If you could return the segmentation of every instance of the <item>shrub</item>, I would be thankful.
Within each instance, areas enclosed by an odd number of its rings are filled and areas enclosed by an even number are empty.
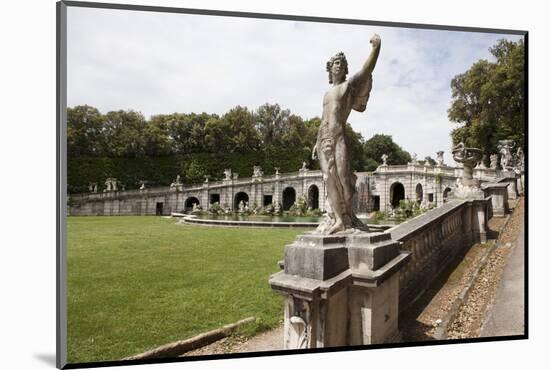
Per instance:
[[[396,210],[396,215],[398,218],[402,218],[406,219],[409,218],[414,217],[422,213],[423,211],[417,202],[412,200],[401,200],[397,209]]]
[[[217,215],[218,214],[223,214],[224,212],[224,211],[220,205],[219,202],[214,202],[216,203],[211,204],[209,210],[208,208],[208,213]]]
[[[305,216],[308,210],[307,207],[307,202],[304,196],[303,195],[299,195],[296,200],[295,202],[290,208],[287,213],[290,216]]]
[[[239,173],[241,177],[251,177],[254,165],[258,165],[262,167],[266,175],[274,173],[274,167],[279,167],[281,173],[297,171],[301,166],[304,160],[309,160],[310,152],[305,147],[285,150],[275,151],[256,151],[244,153],[197,153],[159,157],[132,158],[118,157],[68,156],[67,163],[69,193],[86,193],[90,183],[99,183],[98,191],[102,191],[105,180],[111,177],[115,178],[128,189],[138,189],[141,185],[140,181],[145,180],[149,187],[170,185],[179,173],[182,183],[202,183],[205,175],[209,175],[211,180],[215,181],[223,179],[223,172],[225,168],[231,168],[234,173]]]

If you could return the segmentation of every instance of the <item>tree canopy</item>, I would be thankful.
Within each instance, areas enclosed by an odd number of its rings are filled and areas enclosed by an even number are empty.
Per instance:
[[[204,113],[177,113],[156,115],[146,120],[141,113],[133,111],[112,111],[102,115],[96,108],[85,105],[68,108],[67,120],[68,152],[69,156],[98,156],[138,158],[197,153],[245,153],[293,147],[306,148],[311,151],[315,143],[320,120],[316,118],[306,121],[275,104],[264,104],[254,112],[245,107],[236,106],[221,116]]]
[[[266,103],[254,111],[238,105],[222,115],[203,113],[178,113],[155,115],[148,119],[137,111],[113,111],[102,114],[96,108],[86,105],[69,108],[67,114],[68,170],[69,192],[85,192],[90,182],[102,182],[109,177],[116,177],[129,189],[139,187],[141,181],[147,181],[149,186],[170,184],[178,173],[186,183],[202,182],[207,174],[213,180],[223,178],[223,168],[231,168],[243,177],[250,176],[254,165],[263,166],[266,173],[273,171],[273,167],[280,167],[281,172],[296,171],[305,160],[310,169],[319,169],[319,162],[311,160],[311,153],[317,139],[317,133],[321,120],[317,117],[306,120],[275,104]],[[393,142],[391,136],[377,135],[367,141],[347,123],[345,127],[350,153],[352,171],[374,170],[381,162],[381,154],[389,154],[388,164],[402,164],[410,161],[410,155]]]
[[[399,145],[394,142],[391,135],[376,134],[364,143],[365,170],[370,171],[374,171],[382,162],[381,158],[384,154],[388,156],[387,160],[387,164],[394,165],[406,164],[411,161],[411,157],[409,153],[401,148]]]
[[[514,140],[517,146],[523,147],[525,139],[525,113],[524,92],[525,74],[524,67],[525,53],[523,39],[516,42],[501,40],[489,50],[494,57],[495,61],[480,60],[464,73],[454,77],[451,82],[452,96],[451,107],[447,110],[450,121],[459,125],[451,133],[453,144],[457,144],[462,141],[467,145],[480,148],[487,156],[498,152],[497,147],[499,140],[508,139]]]
[[[318,162],[311,160],[311,152],[315,144],[320,118],[306,120],[275,104],[264,104],[254,111],[238,105],[222,115],[203,113],[178,113],[155,115],[148,119],[138,112],[130,110],[111,111],[103,114],[96,108],[84,105],[67,108],[67,148],[69,164],[69,188],[71,192],[85,191],[90,182],[101,182],[110,177],[116,177],[129,189],[138,187],[142,180],[148,181],[148,185],[168,185],[179,173],[185,182],[201,182],[207,174],[214,180],[223,177],[223,168],[231,168],[242,176],[250,176],[254,165],[263,165],[266,172],[273,171],[273,167],[280,167],[281,171],[296,171],[305,160],[312,169],[320,168]],[[353,161],[353,170],[362,171],[364,163],[362,136],[347,126]]]

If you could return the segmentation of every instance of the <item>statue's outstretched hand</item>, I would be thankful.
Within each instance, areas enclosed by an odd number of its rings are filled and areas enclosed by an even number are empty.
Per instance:
[[[316,143],[312,151],[312,160],[316,160],[317,158],[316,149],[317,151],[317,145]]]
[[[381,41],[380,36],[378,34],[374,34],[370,40],[371,45],[372,43],[373,48],[377,48],[380,47]]]

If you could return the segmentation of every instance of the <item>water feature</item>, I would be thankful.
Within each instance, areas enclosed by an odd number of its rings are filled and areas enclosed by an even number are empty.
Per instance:
[[[316,228],[324,216],[299,216],[277,215],[246,215],[232,213],[234,214],[174,214],[172,215],[182,217],[182,222],[186,223],[225,226],[285,227],[297,227]],[[385,230],[396,224],[393,222],[388,222],[387,225],[378,225],[377,220],[370,218],[358,217],[365,223],[375,230]]]

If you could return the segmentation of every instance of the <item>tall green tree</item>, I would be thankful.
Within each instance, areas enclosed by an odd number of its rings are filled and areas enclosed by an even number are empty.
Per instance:
[[[154,157],[167,156],[173,154],[173,139],[170,137],[167,125],[162,122],[158,123],[153,120],[147,122],[143,133],[144,137],[145,154],[149,157]]]
[[[127,111],[120,110],[108,112],[105,116],[104,130],[103,131],[106,144],[106,151],[109,155],[117,157],[134,157],[138,158],[146,156],[145,145],[145,134],[146,121],[142,114],[131,110]]]
[[[370,171],[374,171],[382,162],[381,158],[383,154],[388,155],[387,164],[394,165],[406,164],[411,161],[411,157],[409,153],[401,148],[399,145],[394,142],[391,135],[376,134],[365,142],[364,146],[365,166],[365,170]]]
[[[258,108],[255,114],[256,127],[263,147],[278,146],[282,144],[285,131],[288,127],[288,122],[290,114],[289,110],[282,109],[278,104],[272,104],[266,103]]]
[[[96,108],[90,106],[84,105],[67,109],[67,151],[69,156],[81,156],[85,155],[92,156],[100,156],[105,154],[105,138],[103,133],[105,118]]]
[[[525,75],[524,66],[525,52],[523,39],[516,42],[501,40],[489,49],[495,61],[480,60],[464,73],[456,76],[451,80],[452,97],[451,106],[448,111],[449,120],[458,125],[451,133],[453,143],[463,142],[468,146],[481,148],[485,154],[497,153],[498,140],[509,139],[515,140],[517,146],[524,146],[525,105],[524,98],[525,94],[524,87]]]
[[[223,132],[228,139],[225,145],[220,146],[220,149],[226,152],[241,152],[255,151],[260,148],[260,137],[255,125],[255,119],[253,113],[245,107],[237,106],[226,113],[221,117],[221,121]]]
[[[171,142],[171,151],[175,154],[199,153],[205,151],[207,146],[206,139],[206,126],[209,120],[219,118],[215,115],[211,115],[204,113],[198,114],[192,113],[188,114],[175,113],[167,115],[158,115],[151,117],[150,122],[162,130],[157,132],[162,135],[166,134]]]
[[[68,107],[69,191],[74,192],[86,191],[90,182],[101,182],[110,177],[115,177],[125,184],[127,189],[139,187],[141,180],[147,180],[149,186],[170,184],[178,173],[186,183],[203,181],[206,174],[213,180],[223,178],[223,168],[231,168],[242,176],[250,176],[254,165],[261,165],[267,173],[273,173],[276,166],[283,172],[297,171],[305,160],[311,169],[319,169],[319,162],[311,160],[311,152],[315,144],[321,120],[317,117],[306,120],[275,104],[265,104],[254,111],[238,106],[221,116],[204,113],[177,113],[156,115],[147,120],[140,112],[119,110],[102,114],[95,108],[88,106]],[[364,138],[348,124],[345,129],[351,156],[353,170],[360,171],[365,170]]]

